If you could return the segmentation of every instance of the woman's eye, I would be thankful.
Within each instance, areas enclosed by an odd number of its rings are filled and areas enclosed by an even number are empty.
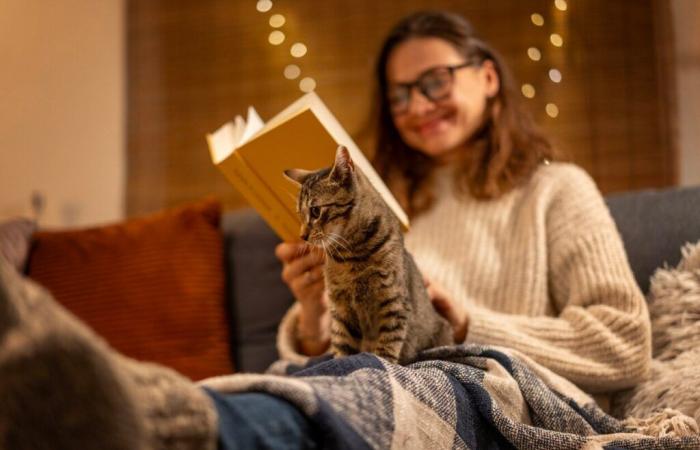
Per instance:
[[[320,208],[315,206],[312,206],[309,211],[310,215],[313,219],[317,219],[320,215]]]

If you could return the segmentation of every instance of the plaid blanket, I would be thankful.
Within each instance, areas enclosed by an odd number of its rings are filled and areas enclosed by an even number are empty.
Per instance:
[[[412,449],[582,449],[700,449],[700,436],[695,428],[686,433],[671,433],[661,437],[653,437],[643,434],[643,427],[630,428],[628,424],[605,414],[590,397],[569,382],[535,363],[525,356],[508,349],[473,345],[436,348],[423,352],[418,361],[407,366],[390,364],[374,355],[365,353],[338,359],[324,358],[313,360],[303,368],[279,361],[273,366],[278,374],[240,374],[206,379],[201,384],[221,392],[259,391],[279,396],[296,405],[322,432],[325,447],[342,449],[389,448]]]

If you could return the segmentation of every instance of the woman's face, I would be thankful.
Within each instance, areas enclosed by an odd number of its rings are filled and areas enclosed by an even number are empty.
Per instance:
[[[411,88],[407,107],[402,112],[392,112],[394,124],[404,142],[440,163],[446,163],[454,160],[470,138],[482,124],[488,98],[496,95],[499,88],[499,79],[492,62],[487,60],[480,66],[469,66],[454,70],[452,88],[444,97],[436,101],[430,100],[415,86]],[[398,45],[389,55],[386,71],[389,93],[391,97],[392,86],[402,83],[412,83],[428,71],[437,67],[454,66],[467,62],[449,42],[439,38],[428,37],[410,39]]]

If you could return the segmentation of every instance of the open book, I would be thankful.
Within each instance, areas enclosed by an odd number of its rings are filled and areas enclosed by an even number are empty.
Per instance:
[[[356,166],[360,168],[406,229],[409,224],[408,217],[367,159],[318,96],[312,92],[301,97],[266,123],[262,121],[253,107],[249,107],[247,121],[238,116],[207,136],[212,161],[243,196],[259,213],[279,236],[286,241],[298,241],[301,225],[295,209],[299,187],[284,177],[283,170],[295,168],[314,170],[332,166],[338,145],[346,145]]]

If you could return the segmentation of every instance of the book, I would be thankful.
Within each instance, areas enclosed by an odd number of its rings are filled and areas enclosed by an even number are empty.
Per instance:
[[[301,225],[296,210],[299,187],[283,175],[283,170],[295,168],[314,170],[332,166],[338,145],[344,145],[348,150],[354,163],[365,175],[399,220],[405,231],[409,226],[408,217],[368,160],[316,93],[312,92],[303,96],[265,123],[251,105],[247,110],[247,120],[239,116],[206,136],[212,162],[280,237],[284,241],[298,241]]]

